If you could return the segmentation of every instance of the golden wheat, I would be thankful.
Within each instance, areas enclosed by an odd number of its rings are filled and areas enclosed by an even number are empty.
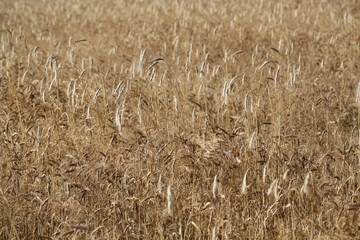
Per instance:
[[[184,1],[156,0],[150,2],[121,0],[0,1],[0,237],[4,239],[359,239],[360,183],[360,112],[360,70],[360,9],[357,0],[335,1],[220,1],[216,0]]]

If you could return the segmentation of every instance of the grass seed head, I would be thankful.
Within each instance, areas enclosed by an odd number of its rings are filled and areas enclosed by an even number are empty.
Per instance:
[[[246,195],[247,193],[247,187],[248,189],[247,182],[247,174],[249,170],[247,170],[243,178],[241,189],[241,194]]]
[[[167,213],[169,216],[173,216],[173,198],[172,194],[171,185],[168,185],[167,190]]]
[[[217,175],[216,174],[213,181],[212,189],[212,193],[214,200],[217,196],[218,190]]]

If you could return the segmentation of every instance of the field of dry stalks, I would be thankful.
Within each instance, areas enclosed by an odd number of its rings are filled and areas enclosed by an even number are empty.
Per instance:
[[[360,63],[360,5],[357,0],[339,1],[259,1],[215,0],[183,1],[164,0],[144,1],[97,1],[93,0],[23,1],[18,0],[0,2],[0,239],[352,239],[360,237],[360,153],[359,149]]]

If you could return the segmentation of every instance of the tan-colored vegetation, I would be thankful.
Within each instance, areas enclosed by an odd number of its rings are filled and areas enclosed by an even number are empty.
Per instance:
[[[360,237],[360,207],[359,94],[357,89],[360,78],[360,6],[356,0],[340,1],[220,1],[216,0],[184,1],[161,0],[147,1],[114,1],[76,0],[31,1],[1,1],[0,6],[0,234],[2,239],[346,239]]]

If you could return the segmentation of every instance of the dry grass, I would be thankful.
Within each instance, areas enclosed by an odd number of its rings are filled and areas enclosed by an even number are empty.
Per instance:
[[[45,1],[3,1],[0,5],[0,76],[0,236],[4,239],[327,239],[354,239],[360,236],[360,198],[359,103],[356,99],[360,73],[360,6],[356,0],[323,2],[306,0],[302,1],[187,1],[158,0],[150,1]]]

